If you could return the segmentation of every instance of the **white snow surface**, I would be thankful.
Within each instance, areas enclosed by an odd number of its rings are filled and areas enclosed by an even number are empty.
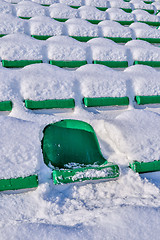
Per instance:
[[[118,27],[120,24],[105,21],[97,25],[91,24],[84,20],[79,18],[79,10],[64,7],[64,11],[62,15],[57,10],[57,16],[73,18],[64,23],[51,22],[53,4],[61,6],[65,4],[69,5],[109,7],[109,2],[105,0],[56,0],[34,0],[30,1],[10,0],[0,1],[0,33],[4,34],[14,33],[0,39],[0,58],[9,60],[32,59],[40,59],[47,63],[26,66],[22,69],[7,69],[0,66],[0,101],[12,100],[14,109],[10,112],[0,112],[1,147],[0,152],[1,165],[0,170],[0,178],[20,177],[38,173],[39,185],[35,191],[21,192],[0,193],[0,240],[28,240],[32,239],[85,240],[138,240],[159,240],[160,232],[159,228],[160,220],[160,179],[159,172],[140,174],[135,173],[128,167],[128,163],[135,160],[147,162],[160,159],[160,108],[159,104],[152,105],[137,106],[134,101],[134,95],[160,95],[160,72],[153,68],[141,65],[132,66],[120,71],[111,69],[102,65],[87,64],[75,70],[63,69],[47,64],[49,58],[60,60],[85,60],[89,62],[93,61],[93,56],[101,60],[120,60],[124,59],[130,63],[134,60],[160,60],[159,46],[154,46],[144,41],[133,40],[122,46],[110,40],[100,38],[91,40],[87,43],[81,43],[66,36],[55,36],[45,41],[36,40],[30,37],[31,31],[35,34],[62,34],[60,26],[65,26],[64,34],[83,36],[102,36],[102,29],[104,28],[104,34],[109,34],[108,28],[113,29],[113,35],[126,37],[130,36],[128,32],[148,36],[159,37],[157,29],[136,22],[129,27]],[[51,176],[51,170],[44,164],[41,148],[41,140],[43,136],[43,130],[46,125],[62,119],[75,119],[85,121],[92,125],[96,133],[103,156],[111,162],[118,164],[120,169],[120,177],[113,181],[93,181],[54,186]],[[75,99],[76,106],[74,110],[54,111],[34,111],[25,109],[23,99],[41,100],[57,98],[62,99],[71,97]],[[130,100],[129,107],[84,108],[82,102],[83,96],[87,97],[120,96],[128,96]],[[142,10],[136,10],[128,14],[119,9],[111,8],[105,12],[108,19],[123,20],[131,20],[135,19],[145,21],[159,21],[159,16],[152,15]],[[23,20],[15,17],[20,14],[33,17],[31,20]],[[52,4],[52,7],[44,7],[39,4]]]
[[[120,115],[113,120],[112,123],[105,123],[105,128],[111,139],[114,143],[116,148],[122,153],[124,154],[123,162],[118,160],[117,161],[122,164],[126,164],[135,160],[147,162],[156,160],[160,160],[160,148],[159,143],[160,139],[159,132],[160,127],[159,120],[160,115],[156,113],[153,113],[149,111],[139,110],[130,110]]]
[[[130,27],[133,31],[135,35],[136,38],[160,38],[160,29],[156,29],[144,23],[139,22],[135,22],[131,24]]]
[[[1,179],[13,178],[31,176],[29,175],[37,174],[40,167],[40,155],[41,151],[40,146],[39,131],[39,127],[36,123],[24,121],[22,120],[5,116],[0,116],[0,124],[1,136],[0,143],[1,147],[0,152],[1,164],[0,173]]]

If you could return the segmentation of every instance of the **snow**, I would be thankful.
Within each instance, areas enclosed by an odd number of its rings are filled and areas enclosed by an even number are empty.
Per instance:
[[[79,74],[77,74],[77,79],[79,80],[81,88],[81,92],[84,97],[123,97],[127,95],[127,88],[126,86],[127,78],[123,72],[118,72],[111,69],[102,65],[94,65],[88,64],[90,65],[83,66],[75,71]]]
[[[50,35],[48,36],[62,35],[64,32],[64,27],[63,23],[61,23],[52,19],[49,17],[43,16],[45,17],[35,17],[30,19],[29,22],[31,35]]]
[[[122,21],[134,21],[134,17],[133,12],[131,13],[127,13],[121,9],[117,8],[110,8],[106,10],[106,12],[109,16],[110,21],[111,20]]]
[[[151,44],[145,41],[141,40],[132,40],[125,44],[130,50],[131,51],[133,60],[144,61],[160,61],[160,51],[159,47],[154,46]]]
[[[0,34],[6,34],[17,33],[17,32],[21,33],[25,33],[26,25],[26,24],[25,20],[21,19],[18,18],[9,14],[0,14]]]
[[[151,14],[150,15],[147,11],[143,10],[136,10],[132,11],[132,14],[134,14],[136,20],[138,21],[153,22],[160,22],[160,20],[158,16]]]
[[[130,26],[130,27],[134,32],[136,38],[159,38],[160,36],[160,30],[158,29],[156,29],[144,23],[136,22],[134,24],[133,22]]]
[[[1,147],[0,153],[1,163],[0,173],[1,179],[6,179],[13,178],[31,176],[29,175],[37,174],[40,167],[40,161],[39,157],[41,152],[40,146],[39,133],[39,127],[36,123],[29,122],[14,118],[0,116],[0,125],[1,137],[0,141]]]
[[[40,44],[40,42],[24,34],[22,34],[16,33],[18,34],[13,34],[5,36],[4,37],[0,39],[0,58],[6,60],[42,60],[43,56],[42,49],[42,44]],[[15,43],[16,40],[16,45]]]
[[[159,172],[153,173],[138,174],[128,168],[128,163],[135,160],[147,162],[160,159],[160,123],[160,104],[152,105],[137,106],[134,100],[135,95],[160,95],[160,72],[154,68],[142,65],[134,65],[125,69],[117,70],[96,64],[91,64],[93,59],[99,60],[128,61],[130,66],[134,60],[147,61],[160,61],[159,47],[141,40],[133,40],[124,45],[118,44],[108,39],[98,38],[82,43],[68,36],[90,36],[133,37],[150,37],[159,38],[159,30],[143,23],[135,22],[127,28],[111,20],[159,21],[159,16],[152,15],[142,10],[134,10],[131,14],[115,7],[129,6],[137,2],[127,3],[111,1],[101,0],[56,0],[34,0],[30,1],[8,0],[4,1],[0,0],[0,34],[10,34],[0,38],[0,59],[10,60],[39,59],[46,63],[27,66],[21,69],[7,69],[0,65],[0,101],[12,100],[13,108],[11,112],[0,112],[0,121],[1,141],[0,155],[1,163],[0,174],[1,178],[20,177],[27,176],[31,174],[38,174],[39,186],[35,191],[7,193],[0,192],[0,239],[9,240],[26,239],[66,239],[105,240],[126,239],[159,240],[160,188],[160,181]],[[99,142],[103,156],[110,162],[118,164],[120,169],[120,177],[112,181],[93,181],[60,185],[54,185],[51,176],[51,170],[44,164],[41,148],[41,140],[43,136],[43,129],[47,124],[62,120],[63,119],[75,119],[85,121],[93,126]],[[28,99],[35,100],[58,99],[65,99],[74,98],[76,107],[72,110],[33,111],[25,108],[23,100]],[[127,107],[85,108],[82,103],[82,97],[119,97],[128,96],[131,104]],[[48,59],[59,60],[86,60],[88,64],[77,69],[64,69],[48,64]],[[90,23],[80,17],[81,9],[87,9],[87,13],[84,18],[88,18],[90,13],[97,20],[100,12],[96,7],[111,7],[106,11],[101,11],[101,16],[106,16],[105,20],[96,25]],[[54,36],[43,42],[30,37],[31,34],[40,35],[45,34]],[[64,24],[50,18],[69,18]],[[33,17],[28,21],[17,17],[21,16]],[[77,10],[68,6],[70,5],[82,6]],[[159,9],[159,1],[151,5]],[[53,4],[49,7],[44,7],[39,4]],[[104,174],[102,171],[97,174]]]
[[[58,4],[54,4],[49,7],[49,10],[51,18],[62,18],[66,19],[79,17],[78,16],[78,10],[76,9],[74,9],[62,3],[56,3]]]
[[[106,20],[101,22],[97,25],[101,28],[102,34],[105,37],[115,37],[132,38],[133,36],[132,29],[128,28],[130,27],[125,27],[120,24],[120,23],[114,21],[108,20]]]
[[[92,36],[94,37],[99,36],[99,31],[98,26],[95,25],[83,19],[70,19],[65,22],[65,26],[66,25],[68,31],[68,35],[71,36]]]
[[[21,78],[20,83],[20,91],[23,98],[24,99],[38,100],[55,99],[61,99],[74,98],[75,96],[74,91],[75,79],[73,73],[69,71],[58,68],[58,67],[47,64],[38,64],[34,66],[32,65],[26,67],[19,73]]]
[[[130,162],[134,161],[134,160],[147,162],[156,160],[160,160],[160,153],[159,140],[160,142],[159,130],[160,126],[159,121],[159,115],[155,113],[149,111],[139,110],[131,110],[124,113],[115,118],[115,120],[110,123],[105,123],[105,128],[111,139],[114,143],[116,148],[124,155],[123,161],[118,159],[116,160],[121,164],[126,164],[126,165]]]
[[[106,13],[105,11],[103,12],[94,7],[90,6],[83,6],[79,8],[79,12],[80,16],[82,19],[97,20],[105,20],[106,18]]]
[[[91,47],[92,52],[92,56],[93,60],[108,61],[127,61],[127,48],[124,47],[117,44],[111,40],[103,38],[99,38],[97,39],[92,39],[88,41],[88,43]]]
[[[62,60],[64,61],[69,60],[67,61],[76,60],[81,61],[86,60],[86,47],[87,47],[85,43],[82,43],[74,39],[67,36],[56,36],[51,38],[50,38],[47,40],[48,44],[48,58],[51,60]]]

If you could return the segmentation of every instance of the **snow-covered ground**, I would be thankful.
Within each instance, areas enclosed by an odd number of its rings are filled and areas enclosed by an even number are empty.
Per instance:
[[[160,104],[154,104],[138,106],[135,101],[135,95],[153,96],[160,95],[160,73],[158,69],[142,65],[132,65],[134,60],[145,61],[160,61],[160,52],[158,44],[156,46],[141,40],[134,40],[138,37],[146,38],[150,37],[159,38],[159,30],[144,23],[133,23],[129,26],[123,26],[111,20],[160,21],[158,16],[152,15],[142,10],[146,5],[141,0],[128,3],[119,0],[119,8],[132,8],[132,13],[126,13],[119,9],[115,1],[93,0],[80,1],[70,0],[66,1],[46,0],[19,1],[15,0],[0,0],[0,34],[6,34],[0,40],[0,59],[10,60],[41,59],[44,63],[30,65],[20,69],[6,69],[0,65],[0,101],[12,100],[13,108],[11,112],[0,112],[0,123],[1,141],[0,156],[1,162],[0,179],[28,176],[30,174],[38,174],[39,184],[38,188],[27,192],[19,191],[0,193],[0,240],[55,239],[61,240],[65,239],[106,240],[151,240],[159,240],[160,208],[160,172],[140,174],[133,172],[127,165],[134,160],[147,162],[160,159]],[[97,135],[103,156],[111,162],[118,164],[120,168],[120,177],[112,181],[93,181],[60,185],[54,185],[51,176],[52,171],[44,164],[41,146],[44,128],[47,124],[62,120],[63,119],[75,119],[85,121],[92,125]],[[75,109],[30,110],[25,107],[24,100],[68,99],[72,97],[75,101]],[[129,106],[85,108],[82,102],[83,97],[125,97],[129,97]],[[48,59],[59,60],[85,60],[89,63],[77,69],[64,69],[48,64]],[[130,67],[123,69],[112,69],[103,65],[91,64],[92,60],[123,61],[128,61]],[[126,37],[134,39],[123,46],[103,37],[105,36],[114,37]],[[100,37],[83,43],[71,38],[71,36],[89,36]],[[52,37],[45,41],[34,39],[29,35],[42,35],[43,33]],[[91,18],[104,20],[97,25],[92,24],[83,19]],[[53,20],[58,16],[69,19],[64,23]],[[32,17],[29,21],[18,18],[21,14]],[[100,19],[100,11],[95,7],[105,7],[109,10],[103,11]],[[158,2],[146,8],[158,10]],[[79,10],[68,6],[80,6]],[[48,7],[39,4],[48,4],[52,6]]]

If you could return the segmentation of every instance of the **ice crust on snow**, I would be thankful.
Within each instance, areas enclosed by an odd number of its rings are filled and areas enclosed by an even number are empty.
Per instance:
[[[0,118],[1,140],[0,138],[1,145],[0,154],[1,162],[0,175],[1,179],[6,179],[19,177],[23,177],[35,174],[37,174],[40,167],[40,159],[39,161],[40,153],[39,127],[36,123],[29,122],[14,118],[1,116]]]
[[[156,160],[160,160],[160,147],[159,145],[160,137],[159,133],[160,129],[159,118],[160,118],[159,114],[148,111],[140,110],[131,110],[117,116],[111,123],[106,122],[105,128],[110,137],[115,144],[117,149],[122,153],[127,156],[126,160],[126,164],[134,160],[147,162]],[[120,163],[123,164],[123,162]]]

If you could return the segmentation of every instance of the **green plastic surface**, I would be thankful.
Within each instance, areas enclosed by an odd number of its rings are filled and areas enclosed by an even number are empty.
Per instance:
[[[122,10],[128,13],[131,13],[132,11],[132,9],[130,8],[121,8]]]
[[[109,8],[105,7],[95,7],[98,9],[102,11],[105,11]]]
[[[0,38],[7,35],[8,34],[0,34]]]
[[[31,17],[26,17],[18,16],[19,18],[27,20],[31,19]]]
[[[154,14],[154,10],[152,9],[142,9],[144,10],[151,14]]]
[[[160,38],[137,38],[137,40],[142,40],[146,41],[150,43],[160,43]]]
[[[77,9],[81,7],[82,6],[76,6],[70,5],[71,8]]]
[[[74,99],[70,98],[72,99],[55,99],[49,100],[37,101],[29,100],[25,100],[25,107],[29,109],[44,109],[61,108],[73,108],[75,107],[75,103]]]
[[[5,179],[0,179],[0,191],[14,190],[23,189],[34,188],[38,187],[38,179],[37,175],[33,175],[26,177],[22,178],[22,177],[17,178]]]
[[[0,102],[0,111],[11,111],[12,109],[12,101],[4,101]]]
[[[53,65],[55,65],[59,67],[60,67],[64,68],[62,67],[71,68],[76,68],[81,66],[87,64],[87,61],[73,61],[75,60],[71,61],[60,61],[50,60],[49,63]]]
[[[60,22],[64,22],[68,20],[69,19],[61,18],[52,18],[55,20]]]
[[[86,19],[87,21],[93,24],[97,24],[102,21],[104,20],[94,20]]]
[[[13,61],[7,60],[2,60],[2,66],[8,68],[21,68],[31,64],[40,63],[42,63],[42,60],[17,60]]]
[[[153,67],[160,67],[160,61],[134,61],[134,65],[138,64],[147,65]]]
[[[118,166],[113,164],[109,164],[103,156],[101,152],[97,138],[95,133],[92,127],[87,123],[82,121],[76,120],[67,119],[46,126],[43,132],[44,134],[42,141],[42,149],[44,161],[47,166],[51,167],[51,165],[56,168],[53,172],[53,178],[55,183],[68,183],[70,182],[88,180],[86,179],[86,174],[84,178],[76,176],[74,180],[73,176],[78,172],[82,174],[89,169],[94,169],[94,168],[98,171],[102,167],[109,168],[109,174],[102,178],[113,178],[119,176],[119,170]],[[94,177],[99,180],[99,175],[96,174]],[[92,175],[89,179],[93,179],[93,174]],[[71,168],[67,165],[71,164]],[[72,167],[76,164],[76,168]]]
[[[99,38],[97,37],[83,36],[69,36],[81,42],[86,42],[94,38]]]
[[[132,38],[128,38],[114,37],[103,37],[109,39],[117,43],[127,43],[127,42],[132,40]]]
[[[122,25],[130,25],[135,22],[133,21],[121,21],[113,20],[117,22],[118,22]]]
[[[135,99],[138,105],[151,104],[159,104],[160,102],[160,95],[155,95],[151,96],[135,96]]]
[[[160,26],[160,22],[156,22],[142,21],[137,21],[140,22],[145,23],[152,26]]]
[[[94,59],[93,64],[100,64],[113,68],[124,68],[128,67],[128,62],[126,61],[101,61],[95,60]]]
[[[152,172],[156,171],[160,171],[160,160],[156,160],[158,161],[146,162],[142,162],[134,161],[134,162],[129,164],[130,168],[134,171],[140,173]]]
[[[80,168],[60,170],[53,170],[53,180],[54,184],[70,183],[75,182],[79,182],[89,180],[106,179],[110,179],[119,177],[119,170],[118,165],[115,165],[111,163],[107,163],[106,165],[97,167],[90,167]]]
[[[46,40],[51,37],[53,36],[45,35],[31,35],[31,37],[32,37],[39,40]]]
[[[102,97],[98,98],[83,98],[84,105],[87,107],[109,106],[113,106],[117,105],[121,106],[125,105],[129,105],[129,98],[127,97]]]
[[[152,1],[144,1],[144,3],[148,4],[152,4],[154,2]]]

